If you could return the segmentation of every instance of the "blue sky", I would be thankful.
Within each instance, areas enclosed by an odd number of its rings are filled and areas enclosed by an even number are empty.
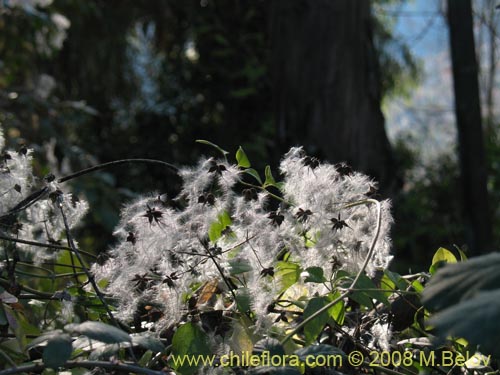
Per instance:
[[[423,64],[423,73],[421,82],[411,93],[409,98],[393,98],[386,103],[384,110],[389,137],[393,140],[399,136],[412,137],[411,145],[421,150],[421,155],[424,163],[431,162],[441,153],[453,150],[456,136],[454,121],[451,73],[448,49],[448,31],[441,7],[442,2],[438,0],[415,0],[401,2],[401,4],[378,10],[392,16],[396,22],[395,27],[395,34],[399,40],[408,45],[413,53]]]

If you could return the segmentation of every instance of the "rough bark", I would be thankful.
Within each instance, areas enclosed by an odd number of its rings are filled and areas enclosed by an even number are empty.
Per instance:
[[[471,0],[448,0],[448,16],[455,99],[455,109],[458,134],[460,166],[463,192],[463,211],[467,242],[472,254],[484,253],[490,250],[491,240],[491,225],[488,201],[486,162],[485,161],[478,81],[478,67],[475,53]]]
[[[357,170],[364,171],[379,181],[382,193],[389,194],[394,191],[395,168],[380,106],[381,97],[377,55],[374,47],[370,9],[370,2],[366,0],[274,0],[272,8],[271,29],[273,86],[275,101],[275,119],[280,143],[285,148],[292,144],[303,144],[309,152],[333,162],[345,161]]]

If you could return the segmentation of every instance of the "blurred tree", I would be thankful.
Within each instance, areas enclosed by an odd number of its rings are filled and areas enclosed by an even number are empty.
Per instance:
[[[313,153],[334,162],[345,161],[356,169],[367,173],[379,181],[381,189],[385,194],[394,193],[397,173],[389,142],[384,127],[384,120],[381,110],[381,80],[377,51],[374,47],[373,24],[369,1],[287,0],[274,0],[272,4],[271,28],[273,89],[275,106],[274,110],[280,143],[286,148],[291,144],[303,144]]]
[[[482,123],[478,82],[478,68],[475,51],[471,0],[447,0],[448,16],[455,99],[455,109],[459,140],[459,155],[461,175],[463,190],[463,211],[467,242],[473,254],[483,253],[491,250],[491,227],[486,180],[486,165],[484,153]]]
[[[37,126],[26,125],[39,115],[39,110],[25,111],[29,121],[18,121],[22,132],[30,141],[32,133],[40,143],[50,137],[50,152],[55,163],[53,171],[57,174],[105,161],[133,157],[149,157],[181,164],[192,164],[203,153],[213,153],[212,149],[193,143],[196,138],[208,139],[229,150],[234,150],[241,144],[252,158],[253,167],[260,170],[269,162],[275,166],[281,151],[277,146],[277,129],[274,123],[272,80],[275,63],[270,47],[274,32],[265,26],[270,22],[275,25],[273,8],[281,6],[278,1],[244,0],[236,2],[228,0],[195,0],[179,2],[169,0],[147,1],[56,0],[52,1],[32,0],[38,12],[42,2],[46,13],[54,12],[65,16],[72,25],[65,30],[66,39],[59,52],[43,59],[37,54],[20,53],[30,66],[53,78],[55,83],[47,103],[53,99],[59,103],[73,103],[71,109],[78,105],[85,116],[53,116],[56,111],[48,111],[36,133],[30,130]],[[355,138],[369,126],[347,128],[353,146],[347,150],[355,156],[339,156],[340,160],[345,160],[369,172],[377,178],[389,181],[391,175],[378,175],[370,162],[357,156],[371,138],[381,140],[376,147],[381,153],[378,162],[391,162],[379,107],[381,98],[380,81],[385,92],[393,91],[409,59],[407,49],[402,58],[389,57],[401,45],[385,50],[384,46],[391,41],[390,28],[373,22],[368,0],[363,0],[350,11],[357,15],[355,22],[365,31],[356,33],[359,43],[366,43],[366,49],[359,46],[346,57],[342,56],[352,48],[346,38],[341,44],[325,47],[338,64],[356,63],[357,68],[367,70],[358,77],[352,76],[352,83],[361,85],[345,94],[335,90],[339,97],[337,118],[346,115],[350,120],[338,126],[352,126],[354,102],[359,100],[360,121],[369,121],[368,113],[372,110],[374,125],[368,136]],[[85,177],[78,181],[76,191],[85,192],[91,204],[89,231],[102,242],[98,244],[82,243],[87,247],[101,248],[111,239],[109,234],[116,221],[120,201],[132,198],[136,191],[176,192],[177,182],[161,168],[129,166]],[[313,102],[301,93],[307,101],[300,105],[320,107],[337,103],[324,101],[319,97]],[[326,69],[324,74],[332,74],[328,61],[319,57],[313,69]],[[335,70],[335,79],[329,79],[328,83],[348,85]],[[334,30],[344,27],[351,33],[357,31],[340,19]],[[7,32],[30,29],[13,27],[14,23],[4,23]],[[332,138],[336,148],[344,149],[343,138]],[[372,39],[372,27],[380,40],[375,50]],[[384,64],[383,74],[378,74],[377,60]],[[325,87],[316,82],[314,88],[320,93]],[[26,107],[19,100],[18,115]],[[14,60],[8,60],[10,70],[16,67]],[[322,44],[334,42],[330,35]],[[368,62],[366,67],[358,62],[366,58]],[[85,150],[91,151],[95,158],[89,157]],[[340,12],[332,15],[341,18],[344,13]],[[394,0],[376,0],[384,4]],[[339,109],[349,102],[349,109]],[[355,164],[362,159],[366,165]],[[331,156],[324,150],[323,157]]]

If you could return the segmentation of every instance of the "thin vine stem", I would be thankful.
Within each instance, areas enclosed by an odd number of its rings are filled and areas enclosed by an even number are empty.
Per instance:
[[[377,221],[374,235],[367,255],[363,264],[350,285],[341,295],[305,319],[301,322],[288,334],[281,340],[281,344],[283,344],[290,340],[300,329],[339,302],[345,298],[355,290],[354,288],[368,265],[373,255],[376,244],[380,233],[381,223],[381,207],[380,202],[374,199],[367,199],[346,205],[344,208],[350,208],[361,205],[371,204],[375,204],[377,209]]]
[[[131,164],[135,163],[144,164],[153,164],[165,166],[171,171],[178,175],[178,168],[172,164],[159,160],[138,158],[140,159],[123,159],[100,164],[87,168],[66,176],[62,177],[57,180],[58,183],[63,183],[84,175],[107,168],[123,164]],[[46,195],[49,191],[48,185],[32,193],[17,204],[5,214],[0,215],[0,219],[7,218],[28,208]]]
[[[51,298],[53,297],[53,293],[50,293],[39,291],[21,284],[17,284],[21,289],[25,291],[33,294],[37,296],[37,297],[44,298],[44,299]],[[11,283],[8,279],[0,278],[0,285],[4,287],[4,288],[8,288],[11,287]]]
[[[51,248],[61,250],[71,251],[73,250],[69,247],[55,244],[45,243],[34,241],[21,239],[0,234],[0,239],[12,242],[35,246],[36,247],[40,247]],[[85,255],[94,259],[98,259],[97,258],[94,254],[81,250],[80,249],[80,253]]]
[[[64,177],[58,179],[58,183],[63,183],[73,179],[93,172],[99,170],[118,165],[135,163],[154,164],[165,166],[173,172],[178,173],[179,169],[172,164],[163,161],[151,159],[144,159],[140,158],[138,159],[123,159],[104,163],[87,168],[74,173]]]
[[[62,216],[65,228],[66,235],[68,244],[77,258],[81,265],[86,275],[96,294],[101,302],[107,313],[111,321],[115,326],[119,327],[118,323],[114,317],[106,301],[104,296],[101,292],[95,280],[93,275],[85,265],[82,257],[73,240],[68,223],[66,215],[63,209],[62,201],[62,197],[60,194],[57,198],[57,204]]]

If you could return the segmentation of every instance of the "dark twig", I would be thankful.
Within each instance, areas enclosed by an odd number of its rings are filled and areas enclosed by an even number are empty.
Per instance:
[[[140,163],[147,164],[155,164],[165,166],[171,171],[175,173],[178,173],[178,168],[171,164],[163,161],[150,159],[123,159],[104,163],[84,169],[64,177],[58,179],[58,183],[63,183],[78,177],[109,167],[124,164]],[[6,213],[0,216],[0,220],[11,216],[26,209],[45,196],[45,195],[50,189],[46,186],[34,192],[20,202]]]
[[[104,169],[108,167],[113,166],[124,164],[136,163],[155,164],[165,166],[173,172],[178,173],[178,168],[171,164],[163,161],[150,159],[124,159],[122,160],[112,161],[87,168],[67,176],[58,179],[59,184],[81,176],[98,170]]]
[[[0,234],[0,239],[8,241],[20,243],[34,246],[39,247],[51,248],[60,250],[73,251],[70,247],[54,244],[38,242],[34,241],[26,240],[21,239],[8,236],[3,236],[5,235]],[[95,259],[97,258],[94,254],[81,250],[79,252],[89,257],[91,257]]]
[[[149,375],[165,375],[169,373],[161,371],[156,371],[141,367],[136,365],[120,362],[92,361],[67,361],[63,368],[69,369],[76,368],[86,368],[90,369],[99,368],[114,370],[125,373],[135,373]],[[40,373],[47,368],[42,364],[30,364],[21,366],[15,367],[0,371],[0,375],[12,375],[22,373]]]

